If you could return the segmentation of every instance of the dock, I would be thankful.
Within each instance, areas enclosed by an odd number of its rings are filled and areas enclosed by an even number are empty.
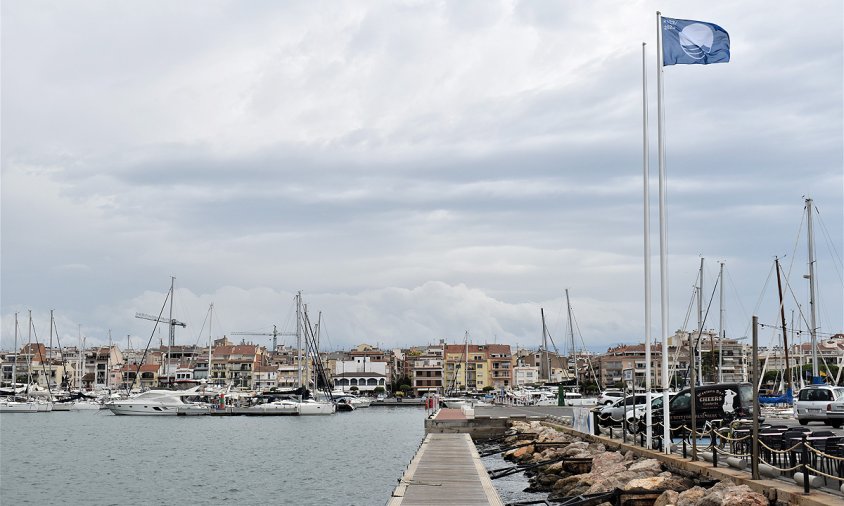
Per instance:
[[[504,505],[491,481],[469,434],[463,433],[432,433],[427,435],[405,472],[387,504],[391,506],[406,505]],[[454,413],[450,413],[445,416],[459,416]]]

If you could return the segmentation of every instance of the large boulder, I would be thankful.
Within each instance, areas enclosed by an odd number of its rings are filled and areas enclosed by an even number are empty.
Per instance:
[[[677,499],[676,506],[696,506],[701,499],[705,496],[707,490],[699,486],[696,486],[692,488],[680,493]]]
[[[635,471],[655,476],[662,472],[662,465],[658,460],[654,459],[646,459],[634,463],[629,466],[627,470]]]
[[[679,495],[679,492],[672,490],[665,490],[656,500],[652,506],[673,506],[677,504]]]
[[[689,484],[685,479],[661,474],[656,476],[634,479],[629,481],[620,488],[626,491],[640,491],[669,490],[680,492],[686,490]]]
[[[520,448],[515,449],[512,455],[513,458],[519,460],[526,460],[531,458],[534,452],[534,445],[527,445],[529,446],[524,446]]]

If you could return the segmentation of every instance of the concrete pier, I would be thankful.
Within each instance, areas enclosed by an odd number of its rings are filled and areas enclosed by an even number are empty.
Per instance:
[[[504,505],[490,479],[469,434],[447,433],[428,434],[402,477],[389,502],[388,506],[409,505]]]

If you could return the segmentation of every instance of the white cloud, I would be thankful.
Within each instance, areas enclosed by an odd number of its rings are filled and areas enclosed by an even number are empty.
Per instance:
[[[641,41],[649,41],[652,195],[656,203],[654,53],[655,2],[390,2],[247,4],[219,0],[154,6],[141,2],[69,2],[44,8],[25,2],[3,3],[2,90],[2,346],[9,347],[11,313],[32,307],[41,321],[52,306],[67,320],[61,331],[72,333],[78,322],[101,342],[107,333],[142,335],[149,330],[131,316],[156,309],[172,273],[194,328],[212,299],[232,330],[267,328],[301,288],[323,312],[338,344],[381,340],[395,344],[462,336],[465,329],[478,338],[535,342],[539,305],[560,305],[563,288],[571,288],[583,332],[596,347],[641,337]],[[818,244],[824,328],[841,330],[842,289],[832,261],[840,261],[844,208],[842,193],[842,53],[840,2],[815,2],[816,16],[805,16],[800,2],[782,2],[775,11],[757,2],[676,5],[667,15],[715,21],[732,33],[733,61],[726,65],[666,68],[666,85],[671,325],[680,327],[700,255],[727,261],[735,283],[730,318],[744,322],[756,305],[773,255],[805,255],[795,247],[803,195],[813,195],[830,236]],[[657,253],[655,208],[651,225]]]

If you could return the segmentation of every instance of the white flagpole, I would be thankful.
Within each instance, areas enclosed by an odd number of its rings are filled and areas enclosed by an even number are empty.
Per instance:
[[[659,167],[659,220],[660,242],[660,282],[662,355],[661,359],[663,402],[663,452],[671,454],[670,420],[668,396],[669,385],[668,370],[668,290],[667,279],[668,275],[667,256],[667,236],[665,218],[665,157],[664,134],[663,83],[663,58],[661,13],[657,10],[657,62],[658,114],[658,145]]]
[[[645,325],[645,378],[646,400],[646,448],[651,449],[652,445],[651,370],[651,272],[650,268],[651,258],[650,244],[649,195],[649,151],[648,128],[648,111],[646,65],[646,43],[642,42],[643,109],[643,161],[644,239],[644,269]]]

